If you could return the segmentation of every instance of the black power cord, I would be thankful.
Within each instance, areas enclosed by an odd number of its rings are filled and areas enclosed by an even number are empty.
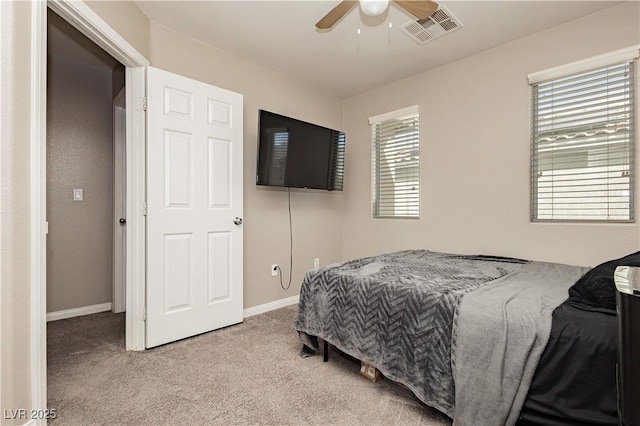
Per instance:
[[[280,280],[280,285],[283,290],[289,290],[292,280],[293,256],[293,248],[292,225],[291,200],[291,189],[292,188],[288,187],[288,205],[289,225],[290,247],[290,262],[289,275],[288,286],[284,287],[282,279],[282,271],[280,267],[276,266],[277,271],[278,269]]]

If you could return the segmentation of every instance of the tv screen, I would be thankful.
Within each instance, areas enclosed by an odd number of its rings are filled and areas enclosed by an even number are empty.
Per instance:
[[[343,186],[345,139],[345,134],[341,132],[263,110],[259,110],[259,137],[257,175],[257,185],[334,190],[342,190]]]

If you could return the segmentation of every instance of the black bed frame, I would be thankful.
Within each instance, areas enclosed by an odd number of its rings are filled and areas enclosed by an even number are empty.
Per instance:
[[[329,343],[325,340],[323,340],[323,362],[327,362],[329,358],[328,353]]]

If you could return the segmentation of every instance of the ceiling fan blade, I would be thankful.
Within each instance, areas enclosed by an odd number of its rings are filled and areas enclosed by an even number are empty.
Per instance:
[[[329,29],[353,8],[359,3],[357,1],[349,0],[343,0],[335,7],[324,16],[321,20],[316,23],[316,27],[319,29]]]
[[[415,16],[420,20],[424,20],[430,17],[438,8],[438,4],[433,1],[427,0],[393,0],[398,6]]]

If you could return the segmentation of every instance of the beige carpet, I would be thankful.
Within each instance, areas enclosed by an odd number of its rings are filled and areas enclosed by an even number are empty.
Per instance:
[[[249,318],[242,324],[215,331],[143,352],[128,352],[124,350],[124,314],[103,313],[48,323],[48,384],[49,408],[57,408],[58,417],[49,424],[56,425],[124,424],[135,425],[214,425],[254,424],[277,425],[320,425],[331,424],[354,425],[384,425],[401,424],[424,425],[451,425],[451,420],[417,400],[408,390],[387,380],[374,384],[359,375],[359,362],[334,350],[328,363],[323,363],[320,356],[303,359],[298,356],[301,344],[291,325],[295,307],[289,307]]]

